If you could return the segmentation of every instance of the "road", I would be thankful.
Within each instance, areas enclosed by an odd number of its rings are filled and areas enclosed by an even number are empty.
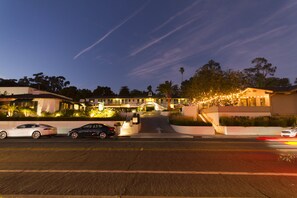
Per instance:
[[[160,139],[134,140],[127,138],[113,140],[83,139],[73,140],[66,137],[55,137],[36,140],[25,138],[6,139],[0,142],[0,195],[35,195],[39,197],[46,195],[58,196],[65,195],[69,196],[73,195],[130,196],[203,197],[297,197],[297,161],[295,153],[297,149],[292,141],[291,145],[276,141],[261,141],[253,139],[192,139],[164,140]]]
[[[141,121],[142,127],[140,133],[175,133],[175,132],[168,122],[168,117],[166,116],[160,116],[160,114],[161,113],[152,111],[153,112],[147,112],[141,116]]]

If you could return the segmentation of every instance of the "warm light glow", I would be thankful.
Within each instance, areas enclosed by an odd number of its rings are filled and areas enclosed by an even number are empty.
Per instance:
[[[284,142],[285,144],[293,146],[297,146],[297,142],[295,141],[287,141],[289,142]]]

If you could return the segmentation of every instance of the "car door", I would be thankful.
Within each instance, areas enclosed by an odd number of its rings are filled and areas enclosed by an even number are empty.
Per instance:
[[[88,125],[84,125],[81,129],[80,131],[82,136],[87,137],[91,136],[92,132],[92,124],[86,124]]]
[[[32,125],[30,124],[23,124],[25,125],[20,125],[15,128],[11,130],[10,135],[10,136],[15,137],[23,137],[32,135],[30,134],[29,134],[32,129]]]
[[[91,135],[95,136],[99,136],[99,135],[101,131],[101,125],[99,124],[94,124],[93,127],[93,134]]]

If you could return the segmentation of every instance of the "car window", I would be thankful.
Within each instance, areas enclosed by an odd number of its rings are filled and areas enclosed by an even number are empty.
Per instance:
[[[18,129],[26,128],[26,125],[20,125],[15,128],[19,128]]]
[[[92,125],[85,125],[81,128],[88,129],[92,128]]]
[[[37,126],[34,124],[28,124],[24,126],[26,127],[24,128],[33,128]]]
[[[39,126],[48,127],[52,127],[52,126],[44,124],[40,124]],[[37,125],[37,127],[38,127],[38,126]]]

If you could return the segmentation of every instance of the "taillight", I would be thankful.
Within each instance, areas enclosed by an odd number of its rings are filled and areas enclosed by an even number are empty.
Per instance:
[[[44,128],[44,130],[52,130],[52,128]]]
[[[113,127],[109,127],[110,132],[111,131],[114,131],[116,129]]]

